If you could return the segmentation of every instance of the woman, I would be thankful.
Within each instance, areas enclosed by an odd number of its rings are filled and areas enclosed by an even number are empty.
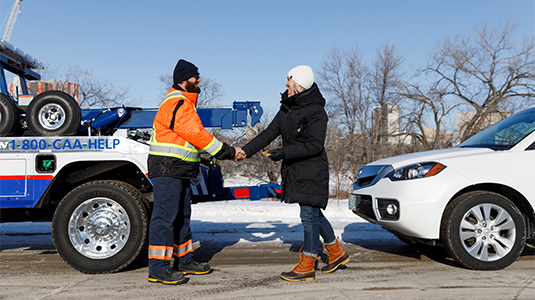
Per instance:
[[[327,263],[322,269],[322,273],[330,273],[349,261],[349,255],[340,247],[331,225],[321,212],[327,206],[329,186],[329,169],[327,156],[324,147],[328,118],[324,109],[325,101],[317,85],[314,81],[314,74],[310,66],[300,65],[289,71],[286,84],[287,90],[282,94],[281,107],[277,114],[268,127],[241,149],[237,148],[237,159],[250,157],[268,145],[281,134],[283,142],[283,148],[263,152],[271,159],[275,161],[282,160],[281,174],[282,180],[282,189],[281,200],[287,203],[299,203],[301,221],[304,228],[304,244],[300,253],[300,263],[290,272],[281,273],[282,278],[289,281],[309,281],[315,279],[315,270],[314,266],[318,253],[322,251],[319,237],[322,237],[329,256]]]

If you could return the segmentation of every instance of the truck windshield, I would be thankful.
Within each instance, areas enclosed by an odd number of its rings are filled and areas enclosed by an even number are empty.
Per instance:
[[[458,146],[462,148],[470,147],[479,148],[489,148],[495,150],[506,150],[510,149],[535,130],[535,107],[523,111],[501,121],[491,126],[475,135]]]

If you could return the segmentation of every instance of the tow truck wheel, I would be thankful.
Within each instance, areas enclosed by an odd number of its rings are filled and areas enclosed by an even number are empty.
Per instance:
[[[52,236],[54,244],[58,252],[65,262],[78,271],[89,274],[112,273],[123,269],[135,260],[146,246],[148,240],[149,216],[147,200],[137,189],[130,185],[120,181],[106,180],[108,181],[92,181],[79,186],[67,194],[57,207],[52,223]]]
[[[81,110],[76,100],[66,93],[59,91],[47,91],[40,94],[33,99],[28,107],[26,121],[29,129],[31,133],[37,136],[49,136],[72,135],[77,132],[81,124]]]
[[[447,252],[459,263],[467,268],[479,270],[496,270],[505,268],[514,262],[519,256],[523,250],[526,242],[526,227],[523,216],[516,206],[508,199],[500,194],[484,191],[473,191],[459,196],[448,205],[444,213],[441,228],[441,238]]]
[[[0,92],[0,137],[8,136],[13,134],[17,128],[19,123],[19,117],[18,110],[13,100],[8,96]]]

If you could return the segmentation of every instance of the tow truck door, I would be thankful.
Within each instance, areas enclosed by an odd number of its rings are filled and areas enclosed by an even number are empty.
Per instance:
[[[0,155],[0,208],[32,207],[33,202],[31,196],[33,189],[33,180],[30,180],[33,174],[33,165],[31,161],[34,155],[30,153],[16,154],[7,153]]]

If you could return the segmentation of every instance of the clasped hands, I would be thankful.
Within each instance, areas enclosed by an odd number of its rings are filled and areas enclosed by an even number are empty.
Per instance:
[[[240,147],[235,147],[235,156],[233,160],[234,161],[240,161],[246,158],[247,156],[247,155],[244,150]]]

